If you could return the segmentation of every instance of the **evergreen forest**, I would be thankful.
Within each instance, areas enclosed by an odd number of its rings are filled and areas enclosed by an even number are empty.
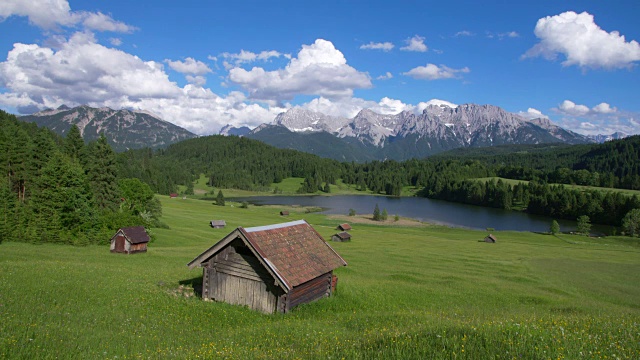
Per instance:
[[[143,225],[148,226],[162,226],[158,219],[161,214],[161,207],[150,186],[136,178],[119,177],[117,157],[104,136],[86,145],[77,126],[72,126],[65,139],[45,128],[20,121],[13,115],[0,111],[0,166],[5,174],[0,179],[0,242],[6,240],[39,243],[47,242],[79,245],[107,243],[119,227]]]

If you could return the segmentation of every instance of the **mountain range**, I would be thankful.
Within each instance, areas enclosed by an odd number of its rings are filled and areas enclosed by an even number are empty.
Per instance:
[[[545,118],[529,120],[492,105],[465,104],[451,107],[447,104],[433,104],[428,106],[419,114],[407,111],[394,115],[379,114],[365,108],[352,118],[335,117],[299,108],[293,108],[277,116],[272,123],[260,125],[246,136],[280,148],[291,148],[343,161],[361,161],[391,159],[398,160],[425,157],[455,148],[468,147],[481,147],[512,144],[530,144],[553,143],[580,144],[594,141],[586,137],[555,125]]]
[[[46,127],[64,137],[73,124],[77,125],[86,143],[98,139],[103,132],[114,151],[122,151],[147,147],[155,149],[165,147],[173,143],[192,138],[198,136],[185,129],[163,120],[147,112],[124,110],[114,110],[106,107],[100,108],[93,108],[85,105],[73,108],[63,105],[55,109],[48,109],[30,115],[18,117],[23,121],[35,123],[39,126]]]

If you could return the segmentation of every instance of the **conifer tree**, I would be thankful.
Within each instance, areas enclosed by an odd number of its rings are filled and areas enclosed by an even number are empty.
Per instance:
[[[219,190],[219,191],[216,198],[216,204],[219,206],[225,206],[225,200],[223,194],[221,190]]]
[[[84,156],[84,150],[85,144],[79,129],[77,125],[72,125],[67,134],[64,143],[64,150],[67,155],[72,159],[80,161],[82,163],[81,157]]]
[[[87,176],[90,183],[95,204],[99,209],[115,211],[118,207],[120,197],[118,192],[116,159],[115,154],[108,143],[103,133],[99,139],[89,147],[89,161],[87,167]]]
[[[379,221],[381,220],[381,216],[379,207],[377,203],[376,203],[373,214],[373,220],[375,221]]]

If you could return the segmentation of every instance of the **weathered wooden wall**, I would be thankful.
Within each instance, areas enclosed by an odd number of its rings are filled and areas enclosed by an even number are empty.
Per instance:
[[[240,241],[233,243],[209,260],[204,269],[203,278],[203,297],[232,304],[244,305],[256,310],[267,313],[274,313],[278,300],[283,291],[274,284],[274,279],[261,264],[257,258],[250,253]]]
[[[293,288],[288,295],[288,306],[287,311],[293,309],[294,307],[303,303],[308,303],[331,295],[331,291],[332,271]]]

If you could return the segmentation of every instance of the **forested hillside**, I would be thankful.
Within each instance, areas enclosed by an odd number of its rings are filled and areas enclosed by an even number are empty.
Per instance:
[[[115,154],[103,136],[86,146],[77,127],[73,126],[65,139],[47,129],[17,120],[14,116],[0,110],[0,167],[4,175],[0,179],[0,240],[24,241],[36,243],[47,242],[77,244],[106,243],[117,229],[124,226],[157,224],[157,218],[162,211],[149,186],[136,179],[118,178]]]

